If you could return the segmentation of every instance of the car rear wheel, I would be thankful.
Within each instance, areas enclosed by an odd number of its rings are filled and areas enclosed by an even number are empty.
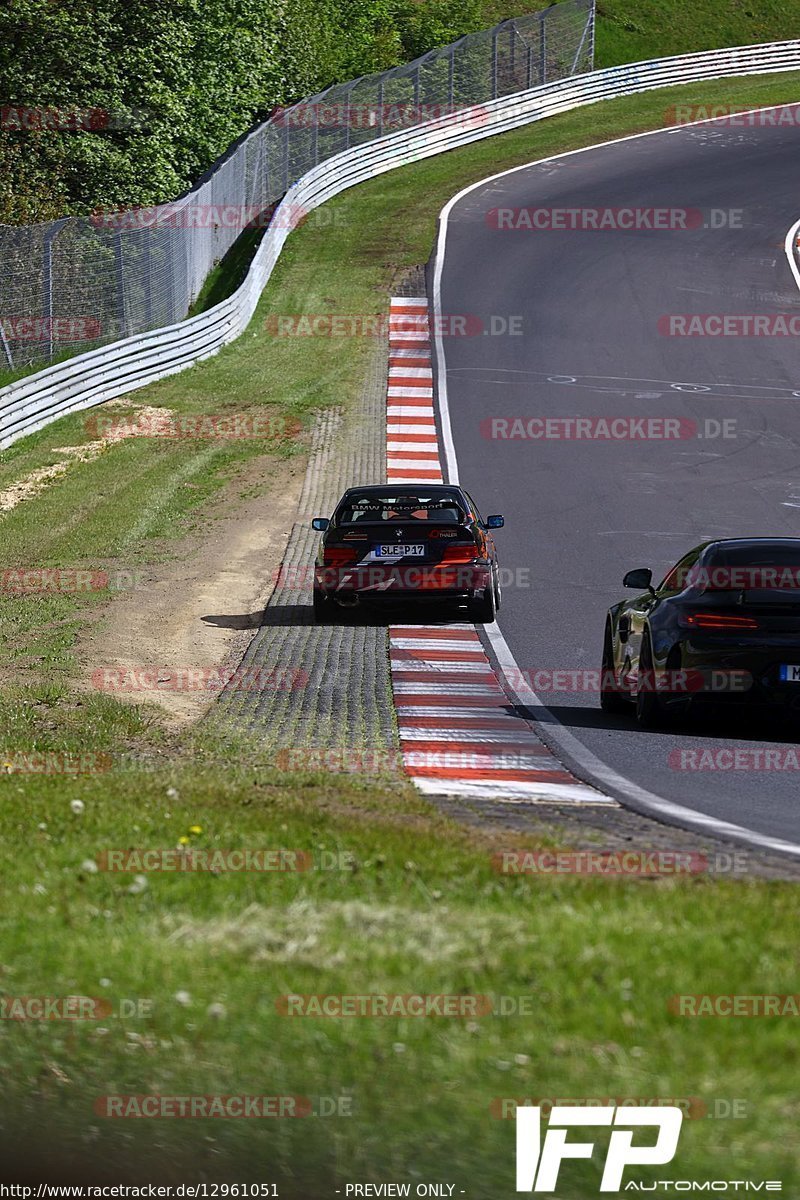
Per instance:
[[[662,701],[656,690],[652,651],[649,633],[643,635],[639,658],[636,700],[636,719],[641,728],[655,728],[663,723],[664,713]],[[641,685],[643,676],[645,677],[644,687]]]
[[[468,601],[468,615],[470,620],[477,623],[486,624],[491,623],[495,620],[497,608],[494,581],[493,577],[481,598],[475,597]]]
[[[603,712],[609,714],[619,714],[629,711],[629,704],[622,696],[616,685],[615,678],[613,650],[611,627],[607,621],[604,636],[602,660],[600,694],[600,707]]]

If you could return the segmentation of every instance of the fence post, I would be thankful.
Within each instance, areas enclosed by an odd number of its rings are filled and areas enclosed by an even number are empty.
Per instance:
[[[516,91],[515,49],[516,47],[516,38],[517,34],[515,21],[512,21],[510,27],[510,56],[509,63],[512,86],[512,91]]]
[[[493,100],[497,99],[497,61],[498,39],[497,27],[492,30],[492,53],[491,76],[491,97]]]
[[[145,235],[143,250],[143,262],[145,314],[146,329],[151,329],[153,325],[152,294],[152,266],[151,239],[153,235],[153,229],[148,224]]]
[[[117,313],[122,338],[127,336],[125,304],[124,265],[123,260],[121,231],[117,230],[114,236],[114,246]]]
[[[448,111],[453,111],[455,102],[454,97],[455,50],[455,46],[450,46],[449,60],[448,83]]]
[[[283,152],[283,193],[285,194],[289,188],[289,138],[290,132],[288,122],[284,127]]]
[[[313,165],[317,166],[319,162],[319,104],[316,100],[313,104],[312,139],[312,151]]]
[[[594,53],[592,40],[594,9],[594,0],[592,1],[586,21],[571,67],[570,74],[574,75],[577,71],[587,34],[590,34],[590,60],[593,64],[593,57]]]
[[[381,75],[378,91],[378,137],[383,136],[384,128],[384,79]]]
[[[0,343],[2,346],[9,368],[13,369],[14,365],[13,360],[8,341],[6,337],[5,330],[3,326],[2,317],[0,317]]]
[[[51,223],[44,237],[43,301],[43,306],[48,325],[48,359],[52,360],[54,353],[53,320],[54,320],[53,303],[52,243],[69,219],[63,218]]]
[[[545,84],[547,80],[547,65],[546,61],[547,47],[546,22],[544,14],[539,16],[540,30],[540,83]]]
[[[346,87],[346,100],[344,112],[345,132],[345,143],[344,150],[349,149],[350,143],[350,128],[351,106],[351,95],[352,87]]]
[[[590,5],[590,14],[589,18],[590,26],[589,59],[589,70],[594,69],[595,49],[596,15],[596,4],[595,0],[591,0]]]

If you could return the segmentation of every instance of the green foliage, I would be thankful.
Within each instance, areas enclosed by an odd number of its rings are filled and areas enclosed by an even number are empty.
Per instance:
[[[98,209],[161,203],[185,191],[246,128],[273,111],[336,82],[388,68],[494,20],[497,0],[239,0],[125,0],[7,0],[0,12],[0,104],[4,109],[0,146],[0,223],[25,224]],[[44,128],[15,128],[15,112],[45,112]],[[59,128],[66,114],[95,113],[91,128]]]
[[[545,7],[545,0],[158,0],[5,0],[0,9],[0,105],[4,109],[0,140],[0,224],[28,224],[93,210],[163,202],[185,191],[252,123],[266,118],[276,106],[290,104],[335,83],[394,66],[498,21]],[[597,66],[708,47],[793,37],[798,10],[787,0],[763,0],[758,6],[735,0],[723,10],[715,0],[601,0],[598,4]],[[13,106],[64,114],[97,110],[111,115],[109,126],[71,131],[57,128],[14,130]]]

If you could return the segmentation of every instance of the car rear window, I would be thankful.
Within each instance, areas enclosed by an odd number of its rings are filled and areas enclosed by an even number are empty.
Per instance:
[[[712,552],[700,570],[706,590],[739,590],[743,589],[800,588],[800,542],[720,547]]]
[[[426,521],[455,524],[465,519],[465,512],[456,495],[439,494],[432,496],[423,492],[409,493],[399,493],[386,490],[386,494],[352,495],[337,513],[337,523],[344,524],[365,522],[402,521]]]

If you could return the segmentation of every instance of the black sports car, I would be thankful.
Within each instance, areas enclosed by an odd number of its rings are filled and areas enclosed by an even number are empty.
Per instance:
[[[491,531],[504,525],[503,516],[493,515],[484,520],[474,502],[462,488],[448,485],[391,484],[348,488],[330,518],[314,518],[313,528],[323,533],[316,561],[313,601],[316,620],[329,620],[333,614],[360,604],[404,604],[411,601],[466,603],[469,620],[491,623],[501,602],[496,551]]]
[[[786,538],[722,539],[704,543],[687,553],[654,589],[649,568],[628,571],[622,585],[640,590],[636,598],[615,604],[608,612],[604,636],[600,690],[602,710],[621,713],[634,703],[639,724],[651,727],[672,712],[689,710],[700,702],[770,704],[792,709],[800,707],[800,539]]]

